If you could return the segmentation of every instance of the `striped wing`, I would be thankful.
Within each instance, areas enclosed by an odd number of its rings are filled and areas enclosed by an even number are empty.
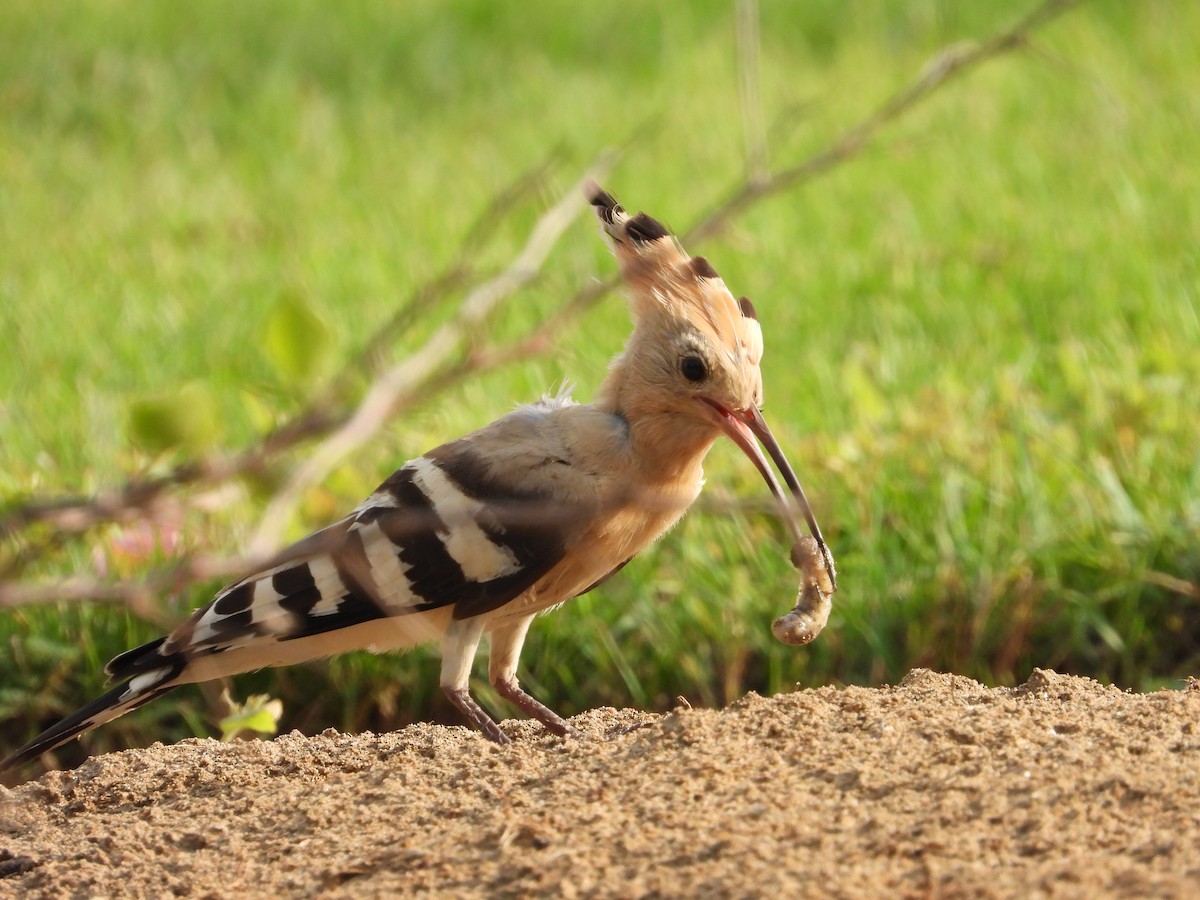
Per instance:
[[[245,647],[313,638],[372,621],[452,606],[454,619],[489,613],[525,592],[562,560],[581,510],[564,506],[545,493],[523,487],[519,479],[500,479],[488,469],[467,441],[455,441],[410,462],[396,472],[350,516],[287,549],[277,564],[232,584],[169,636],[115,657],[106,669],[113,678],[126,679],[185,658],[218,654]],[[312,656],[324,655],[317,641]]]
[[[531,439],[522,458],[506,457],[498,469],[487,454],[468,438],[445,445],[403,466],[348,517],[292,546],[267,567],[231,585],[169,635],[116,656],[105,669],[120,684],[51,727],[0,762],[0,770],[16,766],[152,700],[182,684],[273,665],[298,662],[365,646],[409,646],[436,636],[449,617],[432,620],[414,614],[450,607],[453,619],[490,613],[528,590],[560,562],[588,519],[591,507],[566,502],[541,479],[534,488],[531,469],[569,465],[558,453]],[[509,420],[508,427],[525,432],[537,428],[548,408],[537,407]]]

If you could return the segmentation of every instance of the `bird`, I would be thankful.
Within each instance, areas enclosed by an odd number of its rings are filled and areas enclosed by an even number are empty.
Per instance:
[[[485,635],[489,642],[488,678],[498,694],[558,736],[578,736],[571,724],[524,690],[517,677],[519,655],[534,617],[598,587],[672,527],[696,500],[704,483],[703,460],[718,438],[727,435],[753,462],[779,502],[803,555],[814,605],[832,589],[833,564],[794,473],[763,417],[763,331],[752,301],[734,296],[705,256],[690,256],[662,223],[643,212],[631,215],[606,191],[590,181],[584,191],[620,268],[634,327],[590,403],[576,402],[564,388],[405,463],[345,517],[288,548],[266,565],[228,585],[169,634],[118,655],[105,666],[113,687],[11,753],[0,765],[9,770],[186,684],[307,661],[357,649],[399,650],[438,640],[441,651],[440,688],[466,719],[493,742],[506,743],[511,739],[470,694],[469,680],[478,646]],[[795,514],[758,445],[765,446],[804,512],[816,541],[800,533]]]

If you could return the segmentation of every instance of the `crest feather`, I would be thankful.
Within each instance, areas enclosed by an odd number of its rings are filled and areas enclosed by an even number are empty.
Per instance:
[[[762,356],[762,331],[749,300],[736,300],[709,261],[704,256],[690,257],[662,223],[643,212],[631,217],[612,195],[593,182],[587,186],[587,196],[621,266],[622,274],[630,290],[634,315],[639,323],[664,318],[687,321],[716,343],[735,351],[740,349],[756,361]]]

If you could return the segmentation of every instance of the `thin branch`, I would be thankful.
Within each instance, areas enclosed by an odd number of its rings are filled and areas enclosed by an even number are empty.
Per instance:
[[[1143,574],[1143,581],[1193,599],[1200,600],[1200,584],[1190,582],[1167,573],[1156,571],[1149,571]]]
[[[125,604],[134,608],[148,607],[162,596],[178,592],[197,582],[233,576],[254,569],[256,561],[253,557],[223,558],[196,555],[182,558],[177,564],[154,571],[136,580],[109,581],[79,576],[44,584],[0,584],[0,608],[64,601],[105,601]]]
[[[453,319],[439,328],[421,348],[377,379],[372,385],[349,420],[320,444],[271,501],[250,543],[251,553],[264,552],[277,545],[292,511],[304,490],[323,479],[333,467],[363,445],[387,422],[403,399],[420,390],[499,304],[533,279],[568,226],[583,209],[582,186],[604,172],[608,166],[607,158],[601,160],[550,209],[537,222],[521,252],[506,270],[468,294]]]
[[[279,550],[224,557],[197,552],[185,554],[134,579],[113,579],[79,576],[43,583],[0,582],[0,609],[55,602],[105,601],[125,604],[143,618],[158,621],[156,598],[178,593],[197,583],[218,579],[227,580],[274,568],[324,552],[335,552],[344,545],[346,532],[344,521],[307,537],[292,546]],[[564,527],[582,513],[578,508],[540,502],[515,501],[505,504],[493,504],[492,511],[501,514],[508,525],[534,524],[544,527],[550,522],[561,521]],[[699,499],[698,508],[711,514],[741,513],[779,518],[782,514],[777,502],[760,498],[740,498],[725,491]],[[651,492],[641,496],[623,494],[609,499],[613,509],[634,501],[645,509],[674,509],[674,503]],[[427,512],[396,508],[387,512],[393,522],[403,516],[410,527],[431,526]],[[590,513],[602,507],[587,507]]]
[[[445,269],[413,290],[390,319],[369,338],[360,351],[332,378],[328,387],[301,411],[255,443],[237,452],[181,462],[162,475],[131,479],[119,487],[88,496],[69,496],[14,504],[0,514],[0,538],[11,536],[40,523],[47,524],[62,533],[80,533],[102,523],[127,521],[141,517],[173,489],[225,482],[240,476],[261,474],[278,455],[309,439],[325,434],[344,423],[348,414],[336,406],[352,378],[375,375],[384,349],[415,317],[438,300],[471,283],[474,278],[470,262],[496,230],[496,225],[518,200],[540,188],[562,152],[557,149],[494,196],[468,230]]]
[[[922,102],[939,89],[970,70],[991,59],[1024,47],[1033,33],[1082,0],[1045,0],[1008,30],[995,34],[981,42],[956,44],[943,49],[926,65],[916,79],[895,93],[874,112],[847,130],[829,146],[797,164],[780,170],[759,181],[747,180],[737,187],[681,238],[685,243],[699,242],[720,233],[743,210],[766,197],[795,187],[858,155],[883,128]]]
[[[1045,0],[1011,28],[972,46],[956,45],[938,53],[918,77],[823,150],[760,181],[743,181],[683,236],[684,241],[695,244],[722,231],[740,213],[758,200],[808,181],[856,157],[877,132],[915,106],[949,81],[986,61],[1026,45],[1031,34],[1082,0]],[[258,445],[230,456],[184,462],[162,476],[132,480],[120,487],[92,497],[69,497],[18,504],[0,515],[0,538],[9,535],[43,521],[64,531],[82,531],[102,521],[120,521],[151,505],[162,493],[177,486],[215,482],[262,471],[268,460],[286,448],[343,424],[337,417],[317,410],[282,427]],[[503,347],[480,348],[469,365],[456,371],[456,377],[547,350],[559,329],[595,304],[616,285],[615,278],[582,289],[567,304],[521,340]]]
[[[752,183],[766,177],[768,168],[766,133],[759,87],[760,48],[759,11],[757,0],[736,0],[736,35],[739,99],[745,152],[746,180]]]
[[[800,185],[860,156],[883,127],[922,102],[951,79],[995,57],[1025,46],[1034,30],[1041,27],[1081,0],[1046,0],[1011,28],[971,47],[956,45],[940,50],[913,81],[895,93],[876,110],[844,132],[835,142],[791,167],[784,168],[758,182],[742,180],[726,197],[680,237],[684,245],[693,246],[723,231],[741,212],[766,197]],[[618,279],[614,277],[586,286],[522,338],[505,345],[482,346],[445,377],[458,381],[476,372],[544,352],[554,344],[556,335],[570,322],[581,315],[618,285]]]
[[[421,287],[393,313],[392,317],[370,337],[361,350],[351,358],[324,393],[323,402],[313,406],[330,406],[344,395],[349,381],[363,375],[374,376],[381,367],[381,362],[391,344],[410,327],[419,313],[426,311],[430,303],[473,281],[472,262],[497,230],[496,225],[525,197],[545,187],[548,176],[558,165],[563,155],[562,147],[555,147],[543,160],[496,193],[467,230],[449,264],[437,275]]]

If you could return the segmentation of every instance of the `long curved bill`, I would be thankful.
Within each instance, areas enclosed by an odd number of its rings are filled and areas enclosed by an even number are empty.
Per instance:
[[[717,413],[717,418],[726,434],[748,456],[760,473],[778,502],[795,542],[791,562],[799,569],[803,564],[796,556],[806,539],[796,518],[796,510],[799,509],[819,550],[833,590],[837,591],[837,575],[834,569],[833,556],[829,551],[803,487],[759,410],[753,406],[746,410],[730,410],[710,400],[703,398]],[[792,494],[795,502],[789,502],[758,444],[759,440],[766,448]]]

